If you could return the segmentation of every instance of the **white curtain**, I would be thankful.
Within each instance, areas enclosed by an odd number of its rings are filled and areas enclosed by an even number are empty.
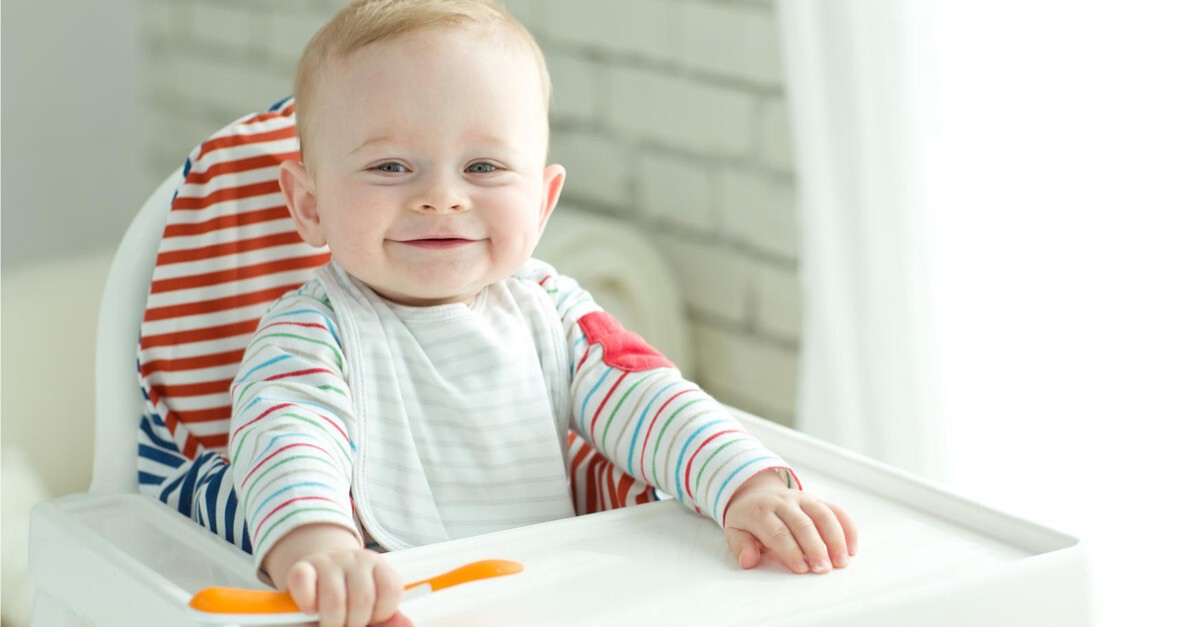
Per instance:
[[[922,224],[926,112],[922,98],[928,91],[915,83],[928,78],[910,71],[926,53],[921,44],[922,14],[912,2],[827,1],[784,1],[778,2],[787,92],[795,141],[804,312],[797,427],[810,434],[915,472],[939,476],[941,461],[936,414],[931,406],[935,384],[928,360],[928,305]]]
[[[806,319],[802,338],[801,429],[911,469],[936,468],[935,476],[971,497],[1081,536],[1092,554],[1098,625],[1187,623],[1200,553],[1194,502],[1200,465],[1200,66],[1200,4],[1180,1],[976,0],[778,0],[795,133]]]

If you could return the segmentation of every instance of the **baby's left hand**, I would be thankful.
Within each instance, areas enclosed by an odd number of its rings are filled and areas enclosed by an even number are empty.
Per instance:
[[[769,470],[757,474],[740,486],[731,499],[725,514],[725,533],[729,545],[742,568],[749,569],[758,564],[764,549],[773,553],[795,573],[827,573],[831,567],[842,568],[849,565],[849,557],[857,552],[857,531],[853,520],[840,506],[820,500],[805,492],[789,488],[776,472]]]

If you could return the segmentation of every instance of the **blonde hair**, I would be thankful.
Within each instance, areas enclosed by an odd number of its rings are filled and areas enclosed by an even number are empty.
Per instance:
[[[315,101],[320,72],[327,61],[348,55],[373,43],[415,32],[439,28],[479,28],[489,32],[503,28],[516,35],[519,41],[528,46],[540,73],[545,103],[549,107],[550,81],[543,53],[529,31],[495,0],[356,0],[342,9],[316,33],[306,46],[297,67],[294,83],[294,97],[296,105],[296,125],[302,156],[307,138],[311,137],[311,120],[305,109]]]

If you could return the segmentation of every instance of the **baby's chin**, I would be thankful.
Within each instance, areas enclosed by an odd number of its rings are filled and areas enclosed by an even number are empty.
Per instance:
[[[470,305],[482,290],[482,288],[465,287],[458,289],[445,288],[409,289],[399,290],[388,287],[368,284],[371,289],[384,299],[403,306],[418,307],[430,307],[460,303]]]

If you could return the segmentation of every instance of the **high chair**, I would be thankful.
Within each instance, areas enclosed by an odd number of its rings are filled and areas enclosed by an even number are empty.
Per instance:
[[[223,454],[228,432],[228,382],[264,308],[278,295],[307,280],[329,254],[306,247],[291,228],[274,176],[280,161],[297,156],[290,99],[237,121],[196,148],[183,167],[160,185],[138,213],[117,251],[101,303],[96,368],[96,435],[93,480],[88,493],[66,496],[35,508],[30,535],[30,566],[36,589],[33,625],[198,625],[185,608],[190,595],[209,585],[265,588],[255,575],[235,497],[224,476]],[[654,490],[627,477],[576,438],[570,443],[571,477],[577,513],[604,512],[386,554],[386,558],[407,578],[418,579],[479,558],[500,557],[525,563],[522,575],[441,591],[403,607],[420,624],[745,624],[932,625],[1087,625],[1090,613],[1086,557],[1077,539],[945,492],[914,477],[731,408],[746,428],[792,464],[809,489],[841,504],[856,517],[864,537],[852,567],[824,576],[794,576],[772,562],[744,573],[736,566],[718,527],[671,502],[657,502]]]

